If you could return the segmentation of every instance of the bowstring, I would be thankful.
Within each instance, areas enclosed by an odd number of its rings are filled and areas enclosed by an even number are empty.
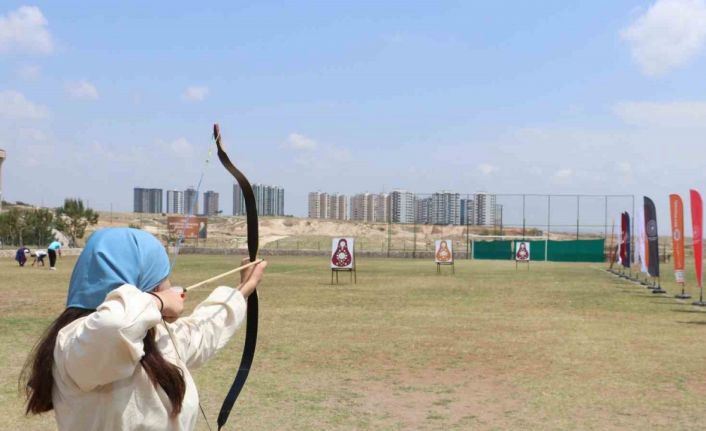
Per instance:
[[[197,203],[198,203],[198,197],[206,170],[210,162],[215,144],[215,138],[212,138],[208,148],[207,156],[203,164],[195,192],[189,206],[189,210],[187,216],[184,220],[175,243],[174,250],[170,264],[171,272],[173,270],[182,245],[184,241],[184,237],[185,231],[192,216]]]
[[[197,186],[186,217],[183,223],[174,247],[174,252],[171,259],[170,266],[170,274],[173,270],[182,244],[184,240],[184,235],[189,221],[193,215],[194,208],[195,208],[198,201],[198,197],[202,182],[207,168],[210,162],[215,144],[215,137],[212,137],[210,144],[209,142],[207,156],[202,166]],[[162,319],[162,323],[164,326],[174,347],[177,357],[181,360],[176,342],[169,327],[164,319]],[[201,403],[199,399],[199,409],[209,431],[213,431]]]

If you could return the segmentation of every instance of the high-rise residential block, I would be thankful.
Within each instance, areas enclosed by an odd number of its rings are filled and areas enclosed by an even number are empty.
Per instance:
[[[346,220],[348,217],[348,197],[345,195],[341,195],[333,194],[330,198],[331,206],[331,210],[329,214],[331,219],[342,220]]]
[[[133,202],[133,211],[137,213],[162,213],[162,208],[163,194],[162,189],[158,189],[152,188],[153,189],[134,187]]]
[[[318,219],[323,218],[321,212],[322,209],[321,204],[321,196],[325,193],[317,192],[310,192],[308,195],[308,217]]]
[[[475,224],[483,226],[490,226],[496,224],[496,195],[483,192],[478,192],[474,194]]]
[[[432,194],[432,218],[431,223],[441,225],[456,225],[460,224],[460,194],[444,191]]]
[[[373,199],[371,194],[367,193],[363,193],[361,194],[357,194],[351,197],[350,202],[350,220],[371,222],[373,219]]]
[[[422,224],[431,224],[432,220],[432,197],[421,197],[417,196],[416,199],[415,204],[416,222]]]
[[[168,190],[166,197],[166,212],[173,214],[184,214],[184,192],[177,190]]]
[[[206,191],[204,194],[204,214],[208,216],[217,215],[219,212],[219,194],[214,191]]]
[[[308,215],[310,218],[325,219],[332,219],[343,220],[347,219],[348,201],[347,196],[336,194],[330,194],[323,192],[310,192],[308,196]]]
[[[414,193],[409,192],[402,190],[396,190],[390,193],[390,217],[392,223],[400,223],[411,224],[415,222],[415,197]]]
[[[378,223],[390,221],[390,198],[389,194],[383,193],[373,195],[373,222],[378,222]]]
[[[277,186],[264,185],[255,183],[252,187],[255,198],[258,215],[265,216],[284,216],[284,188]],[[239,216],[246,215],[245,201],[240,187],[237,183],[233,185],[233,215]]]
[[[185,214],[190,215],[195,215],[199,213],[198,195],[199,193],[195,188],[189,188],[184,191],[184,210]]]
[[[465,225],[475,225],[475,209],[474,200],[469,198],[460,200],[460,224]]]

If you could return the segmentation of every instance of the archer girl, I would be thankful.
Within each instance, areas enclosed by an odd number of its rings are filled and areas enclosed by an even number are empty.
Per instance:
[[[47,329],[29,357],[22,374],[27,396],[26,414],[39,414],[54,409],[58,430],[193,430],[199,409],[198,393],[190,371],[202,365],[229,341],[243,321],[246,311],[246,299],[260,283],[266,262],[244,271],[238,288],[218,287],[187,317],[179,318],[184,308],[184,294],[182,288],[172,288],[168,278],[170,271],[169,259],[162,244],[152,235],[140,230],[124,228],[111,228],[97,231],[92,235],[74,267],[69,287],[66,309]]]

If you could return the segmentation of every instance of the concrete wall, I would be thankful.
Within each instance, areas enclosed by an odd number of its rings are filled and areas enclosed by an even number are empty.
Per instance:
[[[14,259],[16,251],[18,247],[11,248],[5,248],[0,251],[0,258],[9,258]],[[81,248],[62,248],[61,250],[62,256],[76,256],[80,254],[83,249]],[[31,251],[34,251],[36,249],[30,248]]]

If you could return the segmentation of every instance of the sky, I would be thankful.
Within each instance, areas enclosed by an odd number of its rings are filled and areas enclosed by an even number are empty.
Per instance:
[[[666,223],[669,193],[681,193],[688,211],[688,189],[706,187],[706,0],[490,2],[449,1],[419,2],[409,0],[344,2],[179,2],[3,2],[0,6],[0,147],[8,152],[2,171],[3,199],[58,207],[66,197],[80,197],[99,210],[131,211],[133,187],[181,189],[196,185],[203,170],[201,191],[216,190],[226,214],[230,213],[232,180],[210,152],[212,123],[219,123],[227,151],[252,182],[284,186],[286,213],[305,216],[308,191],[351,193],[403,189],[418,192],[573,193],[651,195]]]

